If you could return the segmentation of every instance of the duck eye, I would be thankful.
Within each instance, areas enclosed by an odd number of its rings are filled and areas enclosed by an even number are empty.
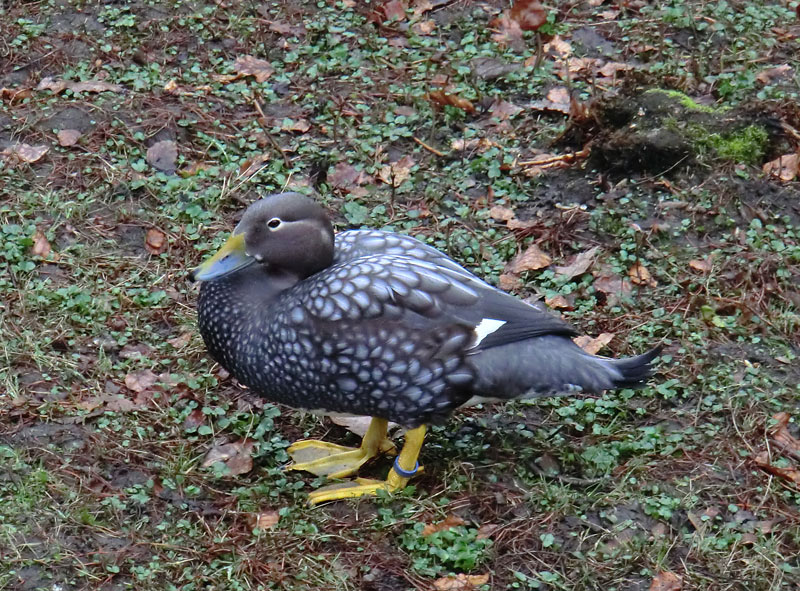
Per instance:
[[[271,229],[276,229],[280,226],[282,222],[281,219],[277,218],[272,218],[267,222],[267,226]]]

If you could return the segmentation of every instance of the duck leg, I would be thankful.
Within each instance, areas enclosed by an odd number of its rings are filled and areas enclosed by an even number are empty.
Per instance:
[[[361,466],[378,455],[395,451],[395,446],[387,437],[388,420],[384,419],[373,417],[359,447],[355,448],[343,446],[317,440],[304,440],[293,443],[287,450],[294,463],[290,465],[288,469],[306,471],[319,476],[326,476],[330,478],[341,478],[355,474]]]
[[[418,457],[425,437],[426,427],[423,425],[407,432],[405,436],[405,442],[401,452],[397,457],[385,481],[358,478],[353,481],[334,484],[323,487],[309,494],[309,503],[313,505],[329,501],[367,496],[375,496],[379,490],[393,492],[404,488],[408,481],[419,471]]]

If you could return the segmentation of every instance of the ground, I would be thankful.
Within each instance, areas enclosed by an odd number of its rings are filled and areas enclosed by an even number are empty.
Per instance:
[[[799,120],[798,2],[565,2],[540,13],[533,3],[433,2],[184,2],[52,0],[1,4],[0,77],[0,318],[0,587],[12,589],[364,589],[375,591],[414,589],[796,589],[800,582],[800,408],[800,185],[796,179]],[[307,493],[324,479],[284,470],[289,442],[308,435],[350,445],[359,439],[344,426],[254,399],[206,356],[195,327],[195,290],[186,273],[223,241],[246,203],[284,188],[317,193],[339,227],[389,227],[437,245],[485,279],[526,298],[542,297],[593,340],[583,343],[605,355],[627,356],[664,343],[657,374],[647,388],[472,409],[433,429],[421,455],[424,473],[395,497],[306,507]],[[379,460],[361,474],[383,477],[390,460]],[[783,167],[763,168],[783,155]]]

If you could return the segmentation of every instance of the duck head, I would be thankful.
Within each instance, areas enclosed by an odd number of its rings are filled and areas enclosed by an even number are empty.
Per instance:
[[[270,270],[286,272],[302,279],[330,266],[333,260],[334,246],[334,235],[332,226],[324,209],[308,197],[291,192],[268,196],[250,205],[228,240],[214,255],[207,259],[191,273],[191,280],[206,281],[217,279],[254,264],[260,264]]]

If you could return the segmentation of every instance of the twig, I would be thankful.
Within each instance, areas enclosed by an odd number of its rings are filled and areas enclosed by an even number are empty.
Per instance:
[[[414,141],[422,147],[440,157],[444,157],[448,155],[440,151],[427,144],[418,138],[413,136]]]
[[[291,164],[287,155],[280,147],[265,125],[266,124],[259,122],[268,140],[272,146],[283,158],[287,171],[291,170]],[[266,121],[267,118],[262,109],[257,99],[253,98],[253,103],[261,118]]]

